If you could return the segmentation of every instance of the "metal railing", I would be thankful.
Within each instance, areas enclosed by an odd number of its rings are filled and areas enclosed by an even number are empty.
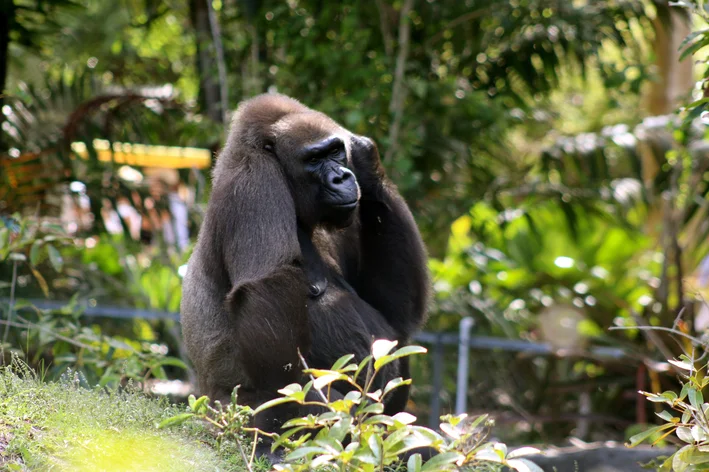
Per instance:
[[[475,320],[470,317],[465,317],[460,320],[458,333],[442,332],[421,332],[414,336],[414,341],[431,346],[432,377],[431,382],[432,387],[429,418],[428,422],[430,427],[437,428],[440,421],[441,401],[441,393],[443,389],[444,346],[458,346],[457,376],[456,383],[455,414],[466,413],[469,382],[469,359],[471,350],[490,350],[525,353],[536,355],[554,355],[556,351],[550,344],[485,336],[471,335]],[[89,301],[79,301],[78,305],[83,311],[83,316],[125,319],[141,318],[146,319],[167,319],[179,322],[179,313],[171,312],[98,305]],[[620,359],[626,356],[625,350],[611,347],[594,347],[588,352],[596,358]],[[64,308],[67,303],[37,299],[30,299],[29,303],[36,308],[55,310]],[[0,303],[8,303],[9,299],[0,299]]]

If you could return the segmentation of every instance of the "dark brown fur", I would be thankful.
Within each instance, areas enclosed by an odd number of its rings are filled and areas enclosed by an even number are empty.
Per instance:
[[[408,207],[384,173],[376,147],[370,140],[351,134],[328,117],[287,97],[273,94],[260,96],[240,104],[227,141],[214,169],[213,188],[205,220],[185,278],[181,312],[185,343],[198,375],[201,391],[214,400],[227,401],[233,388],[240,384],[239,401],[254,406],[277,396],[276,389],[303,379],[296,350],[301,350],[311,367],[327,368],[342,355],[354,353],[358,361],[367,355],[373,338],[397,339],[403,346],[424,322],[428,291],[425,249]],[[340,229],[324,223],[324,210],[303,173],[302,164],[296,157],[303,147],[336,135],[342,137],[349,145],[347,165],[355,174],[362,194],[350,225]],[[272,430],[293,414],[303,413],[289,407],[258,414],[257,426]],[[395,377],[409,375],[406,361],[389,364],[382,375],[381,384]],[[409,391],[403,390],[387,401],[387,413],[404,410]],[[317,299],[307,296],[310,285],[327,287]]]

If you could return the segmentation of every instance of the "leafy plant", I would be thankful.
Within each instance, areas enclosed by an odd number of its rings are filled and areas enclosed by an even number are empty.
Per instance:
[[[518,471],[541,471],[536,465],[521,456],[539,451],[533,448],[523,448],[510,452],[504,444],[486,441],[489,430],[493,423],[486,414],[470,420],[464,415],[442,417],[441,434],[428,428],[414,425],[416,417],[403,411],[392,416],[384,414],[384,401],[395,389],[411,383],[410,379],[396,378],[391,380],[382,388],[375,388],[375,378],[384,366],[399,358],[427,352],[421,346],[406,346],[392,352],[398,342],[382,339],[374,341],[370,355],[358,363],[352,363],[354,355],[346,355],[337,360],[330,369],[310,369],[301,355],[304,371],[312,379],[304,385],[291,384],[278,391],[282,396],[253,409],[237,406],[236,388],[232,397],[232,404],[224,408],[218,401],[213,408],[206,396],[196,399],[192,396],[189,401],[189,411],[163,421],[161,427],[176,425],[193,418],[204,420],[215,426],[221,436],[240,441],[245,433],[252,433],[254,437],[251,461],[259,435],[268,436],[273,440],[272,451],[282,448],[287,452],[282,463],[273,466],[278,471],[301,472],[313,470],[331,470],[359,472],[382,471],[402,466],[402,456],[411,452],[405,465],[409,472],[457,470],[462,467],[506,466]],[[322,408],[322,413],[292,419],[284,424],[282,433],[268,433],[245,425],[249,416],[288,402]],[[344,382],[353,388],[342,399],[331,396],[334,382]],[[416,449],[432,448],[437,453],[425,462]]]
[[[696,361],[685,355],[681,355],[679,360],[669,360],[684,380],[679,394],[673,391],[666,391],[659,394],[639,391],[651,402],[667,406],[672,411],[664,410],[655,414],[666,423],[648,429],[630,438],[630,446],[633,447],[641,443],[651,441],[654,445],[674,433],[683,446],[662,464],[659,471],[664,472],[673,471],[677,472],[709,470],[709,403],[704,401],[702,391],[709,383],[709,364],[703,364],[700,368],[695,367]]]
[[[119,385],[129,379],[144,383],[149,377],[166,378],[164,367],[169,366],[186,369],[186,365],[178,358],[166,356],[167,347],[141,339],[135,340],[120,336],[107,336],[98,325],[88,326],[82,316],[83,310],[77,302],[78,296],[73,296],[65,306],[59,309],[39,309],[23,299],[15,300],[14,296],[18,285],[17,268],[18,264],[26,264],[46,294],[49,286],[38,268],[47,259],[55,272],[60,273],[65,266],[63,255],[57,247],[73,240],[57,225],[31,224],[29,220],[5,218],[0,226],[0,263],[9,262],[13,265],[12,278],[7,284],[11,294],[9,302],[0,304],[0,311],[4,314],[0,319],[0,362],[10,355],[18,356],[34,366],[52,364],[44,373],[50,377],[57,378],[70,368],[76,370],[85,383],[92,385]]]

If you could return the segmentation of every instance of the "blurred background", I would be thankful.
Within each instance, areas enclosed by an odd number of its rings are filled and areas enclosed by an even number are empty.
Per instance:
[[[562,442],[567,438],[623,440],[653,418],[653,408],[636,390],[660,391],[676,381],[665,360],[692,346],[645,326],[667,327],[702,340],[709,327],[709,310],[703,300],[709,283],[708,154],[701,69],[679,48],[695,27],[686,11],[661,0],[508,0],[390,0],[329,2],[322,0],[0,0],[0,320],[4,356],[18,355],[53,379],[72,367],[87,385],[117,385],[136,378],[147,390],[181,400],[193,390],[192,376],[182,351],[178,321],[181,283],[210,192],[210,172],[231,114],[241,100],[269,90],[288,94],[379,143],[385,166],[412,209],[429,250],[435,292],[426,332],[418,339],[431,353],[415,361],[411,409],[422,423],[459,407],[471,413],[490,412],[497,420],[496,434],[509,442]],[[458,350],[459,328],[462,319],[473,320],[467,348]]]

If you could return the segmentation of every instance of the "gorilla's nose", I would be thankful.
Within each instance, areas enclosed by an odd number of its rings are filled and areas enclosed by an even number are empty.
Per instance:
[[[354,180],[354,174],[348,169],[344,167],[340,167],[333,170],[329,177],[329,184],[334,187],[342,185],[351,183],[350,181]]]

